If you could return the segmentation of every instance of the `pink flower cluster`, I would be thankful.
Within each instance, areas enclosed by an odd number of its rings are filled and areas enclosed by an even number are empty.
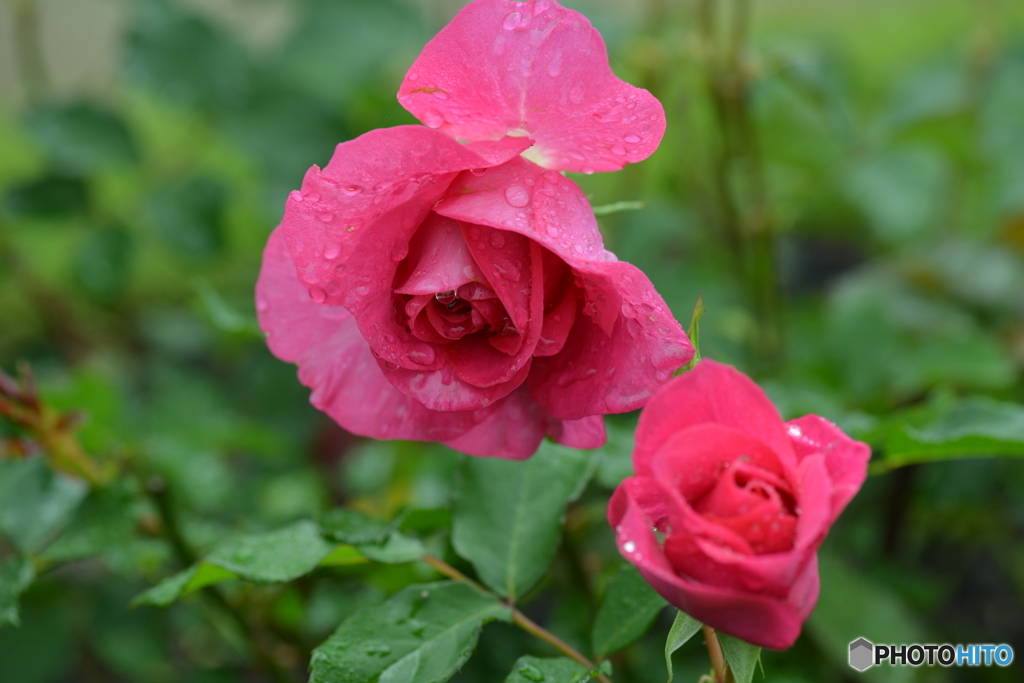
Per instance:
[[[611,72],[602,38],[583,16],[548,0],[476,0],[465,7],[425,48],[400,85],[399,101],[425,125],[378,129],[339,145],[326,168],[313,167],[287,202],[283,220],[268,241],[257,289],[258,317],[274,355],[299,365],[299,379],[312,389],[311,402],[353,433],[374,437],[440,441],[469,454],[511,458],[529,458],[545,435],[571,447],[592,448],[605,443],[602,415],[639,409],[694,354],[688,339],[644,273],[606,250],[587,196],[561,172],[613,171],[651,155],[666,129],[663,108],[651,94],[621,81]]]

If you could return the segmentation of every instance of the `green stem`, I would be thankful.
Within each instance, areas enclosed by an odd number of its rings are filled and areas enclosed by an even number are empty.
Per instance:
[[[585,657],[570,645],[530,619],[511,604],[505,601],[512,613],[513,623],[532,635],[547,643],[561,653],[590,670],[596,669],[596,664]],[[469,584],[484,592],[492,593],[485,588],[439,558],[431,555],[427,555],[420,559],[440,573],[454,580]],[[598,673],[595,678],[602,683],[611,683],[610,679],[602,673]]]

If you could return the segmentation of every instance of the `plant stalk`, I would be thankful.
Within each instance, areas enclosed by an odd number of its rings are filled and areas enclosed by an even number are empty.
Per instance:
[[[532,635],[547,643],[561,653],[585,667],[592,670],[596,669],[596,664],[585,657],[570,645],[529,618],[507,601],[503,601],[512,611],[513,623]],[[454,580],[469,584],[482,591],[492,593],[485,588],[439,558],[431,555],[427,555],[420,559],[440,573]],[[611,683],[610,679],[603,673],[597,673],[595,679],[601,683]]]

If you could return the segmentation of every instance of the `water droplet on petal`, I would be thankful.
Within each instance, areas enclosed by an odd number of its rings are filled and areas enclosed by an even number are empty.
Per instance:
[[[432,93],[434,97],[441,100],[447,100],[448,96],[446,92],[442,90],[436,90]]]
[[[434,362],[436,355],[434,349],[431,345],[424,343],[420,343],[412,346],[407,353],[409,360],[418,365],[427,366]]]
[[[436,110],[428,109],[422,115],[421,121],[428,127],[434,129],[440,128],[444,123],[444,118],[442,114]]]
[[[408,242],[399,242],[394,245],[391,255],[392,261],[399,262],[406,258],[409,248]]]
[[[323,303],[326,299],[326,294],[325,290],[319,287],[314,287],[308,291],[311,298],[318,303]]]
[[[304,201],[303,195],[298,191],[292,191],[289,195],[290,199],[295,202],[300,202]]]
[[[447,290],[449,291],[439,292],[435,294],[435,298],[440,304],[447,305],[452,303],[457,299],[457,294],[456,290]]]
[[[343,192],[349,195],[356,195],[362,193],[362,187],[357,185],[350,185],[343,188]]]
[[[546,233],[551,237],[556,237],[560,234],[560,230],[557,226],[553,224],[548,224],[545,229]]]
[[[504,17],[503,26],[506,30],[513,30],[520,27],[521,17],[520,12],[513,12]]]
[[[530,201],[530,195],[528,191],[520,186],[516,185],[512,185],[505,190],[505,198],[511,206],[518,208],[524,207],[528,205]]]
[[[624,551],[628,553],[633,553],[636,549],[636,544],[632,541],[626,541],[623,546]]]
[[[611,147],[612,153],[618,156],[623,156],[626,152],[625,148],[621,144],[616,144]]]
[[[493,230],[490,240],[491,246],[496,249],[500,249],[504,246],[505,242],[505,238],[502,230]]]
[[[624,136],[624,142],[631,143],[639,143],[642,139],[636,135],[631,134]]]
[[[330,242],[325,246],[323,256],[328,259],[333,259],[339,256],[341,249],[341,244],[334,242]]]
[[[334,218],[334,214],[329,212],[323,212],[317,214],[317,218],[322,222],[327,223],[331,222]]]
[[[595,171],[592,167],[586,166],[582,168],[582,172],[587,175],[592,175]]]

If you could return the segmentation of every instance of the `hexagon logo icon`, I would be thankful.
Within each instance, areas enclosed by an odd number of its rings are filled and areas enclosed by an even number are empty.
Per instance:
[[[873,651],[874,647],[872,643],[864,638],[859,638],[849,644],[849,665],[861,673],[873,665]]]

